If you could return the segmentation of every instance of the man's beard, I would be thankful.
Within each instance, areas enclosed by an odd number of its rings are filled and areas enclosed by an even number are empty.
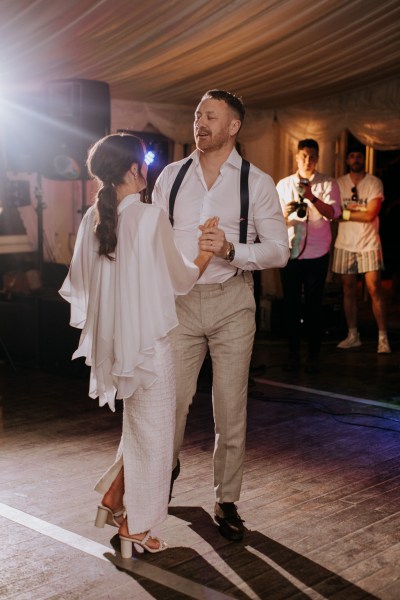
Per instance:
[[[205,139],[201,137],[195,139],[196,147],[201,151],[212,151],[219,150],[225,146],[229,140],[229,136],[224,132],[220,132],[212,137],[210,136]]]
[[[360,163],[353,163],[350,167],[350,171],[356,173],[362,172],[364,169],[364,164]]]

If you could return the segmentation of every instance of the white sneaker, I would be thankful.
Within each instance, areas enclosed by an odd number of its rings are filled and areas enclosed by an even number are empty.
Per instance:
[[[344,340],[337,345],[338,348],[346,349],[358,347],[362,345],[359,335],[358,331],[356,334],[352,333],[349,333],[345,340]]]
[[[387,338],[381,338],[380,340],[379,338],[377,352],[379,354],[389,354],[391,353],[391,349]]]

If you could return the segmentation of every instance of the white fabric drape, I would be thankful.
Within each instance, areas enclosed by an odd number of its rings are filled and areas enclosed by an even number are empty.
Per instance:
[[[321,142],[332,141],[338,138],[342,131],[347,129],[364,144],[369,145],[378,150],[390,150],[400,148],[400,79],[396,79],[388,83],[370,87],[350,93],[332,97],[322,101],[295,105],[277,110],[277,118],[282,127],[292,136],[297,139],[311,137]]]
[[[274,120],[292,137],[297,140],[309,137],[316,139],[319,143],[334,142],[346,128],[362,142],[379,150],[389,150],[400,148],[400,77],[384,84],[369,87],[351,93],[333,96],[325,100],[296,104],[273,111],[248,110],[238,140],[243,143],[252,142],[263,137],[269,138],[271,146],[274,135]],[[112,100],[112,127],[114,131],[118,129],[144,130],[150,124],[175,142],[188,144],[193,142],[193,117],[195,106],[166,105],[120,100]]]
[[[111,122],[112,130],[125,129],[142,132],[150,124],[160,132],[177,143],[186,144],[193,144],[193,122],[196,105],[191,106],[150,103],[112,99]],[[244,125],[240,133],[240,140],[245,141],[253,140],[269,133],[272,128],[274,117],[274,111],[248,110],[245,119]]]

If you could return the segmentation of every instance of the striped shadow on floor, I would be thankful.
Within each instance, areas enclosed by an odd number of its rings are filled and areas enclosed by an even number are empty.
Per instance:
[[[0,502],[0,516],[12,521],[69,546],[101,560],[109,561],[126,572],[144,577],[196,600],[231,600],[232,597],[177,575],[133,557],[129,559],[122,559],[119,554],[111,554],[110,548],[101,544],[52,524]]]

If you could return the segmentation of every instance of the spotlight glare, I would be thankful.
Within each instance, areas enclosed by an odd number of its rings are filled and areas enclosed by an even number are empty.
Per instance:
[[[145,155],[144,160],[147,165],[148,166],[154,162],[155,158],[155,153],[150,150],[151,151],[147,151]]]

